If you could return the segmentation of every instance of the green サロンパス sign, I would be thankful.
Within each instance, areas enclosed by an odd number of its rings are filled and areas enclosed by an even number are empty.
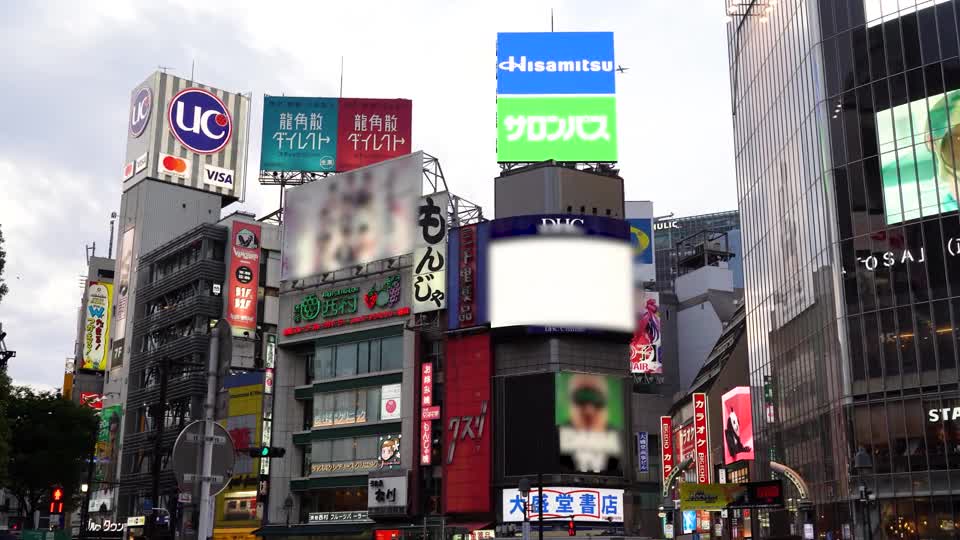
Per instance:
[[[497,102],[498,133],[497,138],[497,162],[535,162],[549,160],[572,162],[616,162],[617,156],[616,101],[614,96],[588,97],[498,97]]]

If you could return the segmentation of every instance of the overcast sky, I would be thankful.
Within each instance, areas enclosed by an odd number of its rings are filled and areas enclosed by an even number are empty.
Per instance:
[[[493,213],[493,179],[498,173],[495,157],[495,40],[497,31],[549,31],[552,6],[556,31],[615,31],[616,62],[631,69],[617,77],[620,166],[628,199],[652,199],[656,214],[688,215],[733,209],[736,205],[723,5],[717,0],[452,1],[360,2],[210,2],[157,0],[149,2],[0,2],[0,119],[0,222],[8,251],[5,276],[11,291],[0,304],[0,322],[8,334],[5,344],[18,353],[8,369],[16,383],[60,388],[65,358],[72,355],[81,291],[79,275],[85,274],[84,245],[97,242],[97,255],[107,256],[110,211],[118,211],[130,90],[161,65],[186,78],[194,61],[197,81],[228,90],[254,93],[249,171],[258,171],[262,95],[337,96],[341,55],[345,57],[343,96],[413,99],[413,146],[439,158],[450,190]],[[260,186],[249,177],[245,208],[260,216],[277,208],[278,188]]]

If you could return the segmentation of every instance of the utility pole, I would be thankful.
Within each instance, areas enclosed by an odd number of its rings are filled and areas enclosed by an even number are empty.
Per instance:
[[[155,406],[155,420],[158,424],[155,435],[152,465],[151,469],[152,479],[151,499],[153,510],[148,518],[146,527],[147,535],[151,539],[156,537],[156,517],[158,513],[156,510],[159,506],[160,478],[162,461],[161,457],[162,447],[162,442],[165,426],[167,393],[169,374],[169,358],[165,356],[161,359],[159,368],[160,372],[160,390],[158,402]]]
[[[205,540],[213,536],[213,502],[216,500],[210,497],[211,485],[210,479],[212,466],[213,444],[213,426],[215,414],[218,368],[219,364],[219,340],[222,326],[219,322],[211,331],[211,335],[207,371],[207,392],[204,409],[204,433],[202,459],[199,517],[197,531],[199,540]]]

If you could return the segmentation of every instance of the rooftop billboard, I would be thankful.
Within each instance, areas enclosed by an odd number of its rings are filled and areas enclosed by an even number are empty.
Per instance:
[[[260,169],[266,171],[344,172],[408,154],[411,150],[412,101],[404,99],[379,99],[265,96]]]
[[[248,137],[250,98],[161,72],[155,72],[131,92],[126,158],[122,167],[123,191],[127,190],[148,177],[221,195],[230,200],[243,199]]]
[[[284,212],[281,278],[285,280],[298,279],[408,253],[413,251],[418,200],[421,194],[422,152],[411,154],[295,187],[288,191]]]

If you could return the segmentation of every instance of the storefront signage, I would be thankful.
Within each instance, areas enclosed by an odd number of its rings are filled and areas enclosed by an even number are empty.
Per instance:
[[[660,416],[660,423],[661,457],[663,481],[666,482],[669,478],[674,466],[673,452],[672,421],[670,416]]]
[[[431,465],[432,443],[432,420],[426,418],[427,414],[427,409],[433,409],[433,364],[428,362],[423,362],[421,369],[421,428],[419,449],[421,465]]]
[[[504,522],[519,522],[524,520],[524,507],[529,508],[529,521],[537,521],[542,510],[544,520],[567,520],[603,522],[623,522],[623,490],[564,487],[544,487],[542,501],[537,489],[532,489],[525,499],[516,488],[504,489],[502,493],[502,513]]]
[[[407,500],[407,478],[405,474],[401,476],[373,477],[368,478],[368,498],[367,503],[369,514],[378,516],[387,515],[401,515],[406,514]]]
[[[384,385],[381,388],[380,420],[388,420],[399,419],[401,416],[401,384],[397,383],[398,384]]]
[[[328,463],[315,463],[311,465],[311,473],[326,473],[352,471],[358,471],[374,469],[379,467],[379,460],[360,460],[348,462]]]
[[[91,519],[87,523],[86,530],[92,532],[115,532],[122,533],[126,527],[126,523],[117,522],[106,519],[99,523],[96,522]]]
[[[446,309],[446,304],[447,232],[447,208],[449,204],[449,193],[443,192],[425,196],[421,198],[418,206],[417,231],[415,238],[413,276],[413,313],[423,313]]]
[[[367,521],[369,520],[367,511],[354,511],[352,512],[312,512],[308,514],[308,520],[310,523],[353,521]]]
[[[139,527],[145,525],[145,516],[133,516],[127,518],[126,526],[131,527]]]
[[[648,432],[637,432],[637,439],[638,465],[639,472],[649,472],[649,457],[648,436]]]
[[[316,294],[307,295],[299,304],[294,305],[294,313],[293,318],[294,322],[313,321],[319,316],[326,319],[340,315],[357,313],[359,287],[347,287],[322,292],[319,298]]]
[[[233,337],[255,338],[257,323],[257,311],[259,284],[260,252],[261,226],[237,221],[232,223],[229,282],[226,319],[230,324]]]
[[[718,511],[724,509],[746,489],[737,484],[717,484],[683,483],[680,487],[680,509],[685,510],[697,510]]]
[[[367,314],[347,319],[347,318],[300,326],[286,328],[283,332],[284,336],[292,336],[302,333],[319,331],[326,329],[346,326],[365,322],[410,315],[411,311],[409,307],[404,307],[399,309]]]
[[[459,262],[459,311],[458,318],[462,326],[471,326],[474,322],[474,305],[477,246],[476,241],[477,225],[469,225],[461,229],[460,236],[461,248]]]
[[[709,451],[707,409],[707,398],[705,393],[693,393],[694,411],[695,449],[695,457],[697,482],[703,484],[709,483],[710,479]]]
[[[678,220],[668,220],[664,221],[658,221],[654,223],[654,231],[661,230],[665,230],[673,228],[680,228],[679,223],[678,225]]]
[[[951,408],[936,408],[928,410],[928,418],[929,422],[953,421],[960,420],[960,407],[955,407]]]

